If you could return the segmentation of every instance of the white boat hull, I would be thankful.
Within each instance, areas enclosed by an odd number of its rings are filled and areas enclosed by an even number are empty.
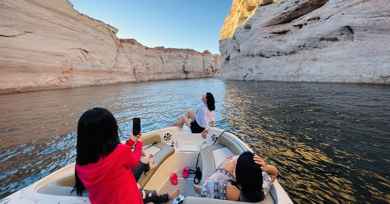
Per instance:
[[[159,163],[158,167],[147,175],[143,176],[139,182],[145,189],[155,190],[162,193],[170,191],[179,187],[185,198],[184,203],[189,204],[200,203],[204,204],[243,203],[222,200],[218,200],[198,197],[192,188],[192,177],[184,179],[181,175],[181,170],[185,167],[195,168],[197,158],[204,175],[202,179],[213,171],[220,161],[230,154],[238,154],[244,151],[252,151],[249,146],[231,133],[224,132],[213,145],[212,139],[205,140],[198,134],[191,134],[187,127],[183,129],[172,127],[163,129],[152,131],[143,135],[145,146],[144,151],[155,154]],[[0,201],[0,203],[19,204],[34,204],[39,203],[43,204],[62,203],[83,204],[90,203],[87,195],[81,196],[77,196],[72,190],[74,179],[74,164],[69,164],[36,182],[12,194]],[[269,193],[266,197],[266,200],[260,203],[268,203],[287,204],[292,202],[288,195],[276,179]],[[176,172],[179,176],[179,186],[173,186],[169,181],[169,176],[172,172]],[[220,135],[223,131],[219,129],[215,128],[209,133],[210,139]]]

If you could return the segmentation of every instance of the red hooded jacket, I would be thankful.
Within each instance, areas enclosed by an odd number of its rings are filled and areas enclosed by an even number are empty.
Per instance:
[[[125,144],[120,144],[107,156],[95,163],[79,166],[81,165],[76,165],[77,174],[87,190],[89,198],[92,204],[143,204],[142,198],[135,179],[132,173],[131,169],[138,165],[142,154],[142,142],[135,143],[135,150],[131,151],[131,147],[134,143],[134,141],[130,140]]]

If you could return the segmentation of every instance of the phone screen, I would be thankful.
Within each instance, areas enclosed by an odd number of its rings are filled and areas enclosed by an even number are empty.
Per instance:
[[[141,119],[139,118],[133,118],[133,136],[135,136],[136,137],[140,135],[141,131]]]

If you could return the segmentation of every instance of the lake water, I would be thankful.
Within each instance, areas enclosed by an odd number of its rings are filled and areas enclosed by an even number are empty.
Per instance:
[[[143,117],[143,130],[147,131],[171,125],[179,115],[199,104],[202,93],[209,91],[214,93],[217,101],[217,126],[231,131],[253,147],[257,153],[266,157],[280,169],[280,182],[296,203],[389,203],[390,199],[390,86],[332,84],[221,81],[217,79],[166,81],[135,84],[127,84],[36,92],[0,96],[0,198],[32,183],[75,160],[75,132],[77,120],[84,110],[97,106],[105,107],[113,112],[120,124],[122,140],[129,134],[129,121],[134,117]]]

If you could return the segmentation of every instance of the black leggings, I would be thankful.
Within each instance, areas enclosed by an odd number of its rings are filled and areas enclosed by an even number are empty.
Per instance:
[[[142,175],[144,173],[148,172],[150,169],[149,165],[142,162],[140,162],[139,165],[134,168],[132,172],[133,172],[134,178],[135,176],[137,183],[138,181]]]
[[[155,191],[151,191],[142,189],[141,191],[142,195],[143,201],[145,204],[151,202],[157,204],[161,203],[165,203],[169,201],[169,195],[167,193],[160,195]]]
[[[150,202],[158,204],[159,203],[165,203],[169,201],[169,196],[167,193],[160,195],[155,191],[146,190],[144,189],[140,189],[144,203],[148,203]],[[149,165],[141,162],[140,163],[134,170],[133,168],[133,174],[138,182],[142,174],[148,172],[150,169]]]

